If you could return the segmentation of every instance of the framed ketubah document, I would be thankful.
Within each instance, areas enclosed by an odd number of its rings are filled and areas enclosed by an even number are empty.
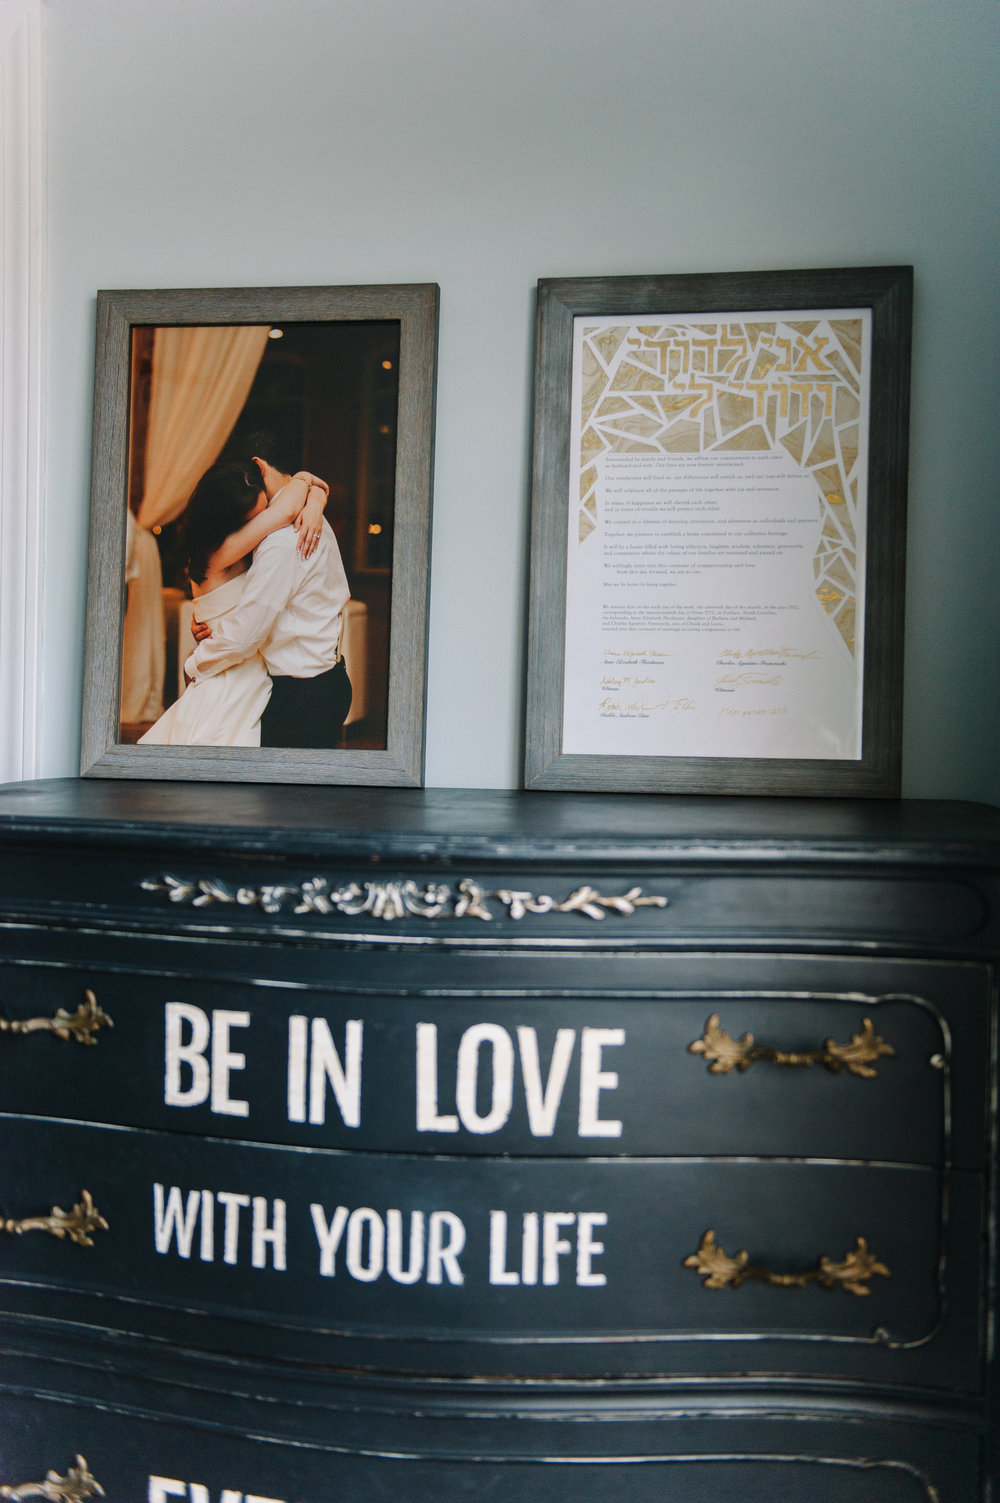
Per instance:
[[[539,282],[533,479],[526,786],[539,788],[884,797],[899,793],[904,559],[912,270],[892,268],[549,280]]]

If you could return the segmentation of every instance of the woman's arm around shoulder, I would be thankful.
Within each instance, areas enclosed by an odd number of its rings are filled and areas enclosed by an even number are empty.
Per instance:
[[[320,534],[326,498],[325,489],[315,483],[314,477],[296,474],[274,497],[268,506],[248,519],[241,528],[229,535],[213,556],[212,565],[216,570],[230,567],[253,551],[264,538],[286,526],[294,524],[299,532],[298,550],[306,557],[314,550]]]

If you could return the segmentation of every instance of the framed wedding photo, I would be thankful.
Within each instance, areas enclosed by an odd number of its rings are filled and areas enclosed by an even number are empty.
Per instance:
[[[904,581],[912,267],[540,280],[538,286],[525,778],[527,788],[769,795],[895,797],[900,787]]]
[[[438,307],[436,284],[306,288],[101,291],[98,296],[93,456],[81,771],[86,777],[419,786],[423,779],[424,704]]]

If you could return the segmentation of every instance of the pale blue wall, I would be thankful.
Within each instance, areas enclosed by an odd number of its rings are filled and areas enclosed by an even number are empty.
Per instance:
[[[442,299],[428,713],[428,783],[514,787],[520,782],[533,296],[538,276],[913,263],[916,279],[904,776],[909,795],[1000,799],[996,650],[1000,609],[997,488],[996,93],[1000,6],[990,0],[48,0],[48,189],[50,306],[44,715],[46,776],[77,771],[95,288],[438,281]]]

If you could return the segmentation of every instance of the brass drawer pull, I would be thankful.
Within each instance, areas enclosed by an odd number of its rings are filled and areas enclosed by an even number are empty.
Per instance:
[[[91,1474],[84,1458],[78,1454],[65,1477],[61,1476],[53,1470],[48,1470],[44,1483],[26,1483],[15,1486],[0,1486],[0,1499],[16,1500],[34,1498],[49,1500],[53,1503],[75,1503],[92,1496],[105,1496],[104,1490]]]
[[[820,1063],[832,1074],[838,1074],[845,1068],[850,1074],[863,1078],[873,1078],[878,1074],[871,1063],[881,1057],[895,1057],[896,1050],[876,1034],[871,1018],[864,1018],[861,1032],[854,1034],[848,1044],[839,1044],[830,1037],[818,1048],[802,1052],[783,1051],[755,1043],[753,1034],[747,1033],[737,1041],[721,1027],[719,1014],[712,1014],[707,1021],[703,1036],[689,1045],[689,1052],[704,1055],[709,1064],[709,1073],[726,1074],[735,1068],[743,1072],[756,1062],[769,1062],[791,1067],[811,1067]]]
[[[730,1286],[735,1290],[748,1280],[760,1281],[775,1287],[799,1288],[816,1283],[827,1289],[840,1288],[852,1294],[866,1296],[871,1293],[866,1281],[876,1274],[890,1278],[890,1270],[869,1251],[866,1239],[858,1236],[854,1251],[849,1251],[841,1262],[835,1262],[823,1255],[815,1268],[796,1273],[780,1274],[749,1263],[749,1255],[745,1250],[730,1258],[716,1243],[714,1230],[708,1230],[703,1236],[697,1252],[684,1259],[683,1266],[695,1269],[701,1275],[705,1275],[703,1287],[715,1290]]]
[[[93,1246],[92,1234],[98,1230],[108,1230],[108,1223],[95,1207],[91,1194],[86,1189],[81,1192],[81,1198],[68,1214],[56,1205],[48,1216],[40,1216],[17,1219],[0,1219],[0,1231],[15,1235],[33,1231],[43,1231],[61,1240],[66,1239],[82,1247]]]
[[[64,1041],[74,1040],[86,1046],[93,1046],[98,1041],[93,1036],[99,1029],[113,1027],[113,1021],[98,1004],[94,992],[88,989],[84,993],[84,1000],[72,1014],[60,1007],[52,1018],[39,1017],[23,1020],[9,1020],[0,1018],[0,1033],[22,1035],[36,1032],[45,1031]]]

